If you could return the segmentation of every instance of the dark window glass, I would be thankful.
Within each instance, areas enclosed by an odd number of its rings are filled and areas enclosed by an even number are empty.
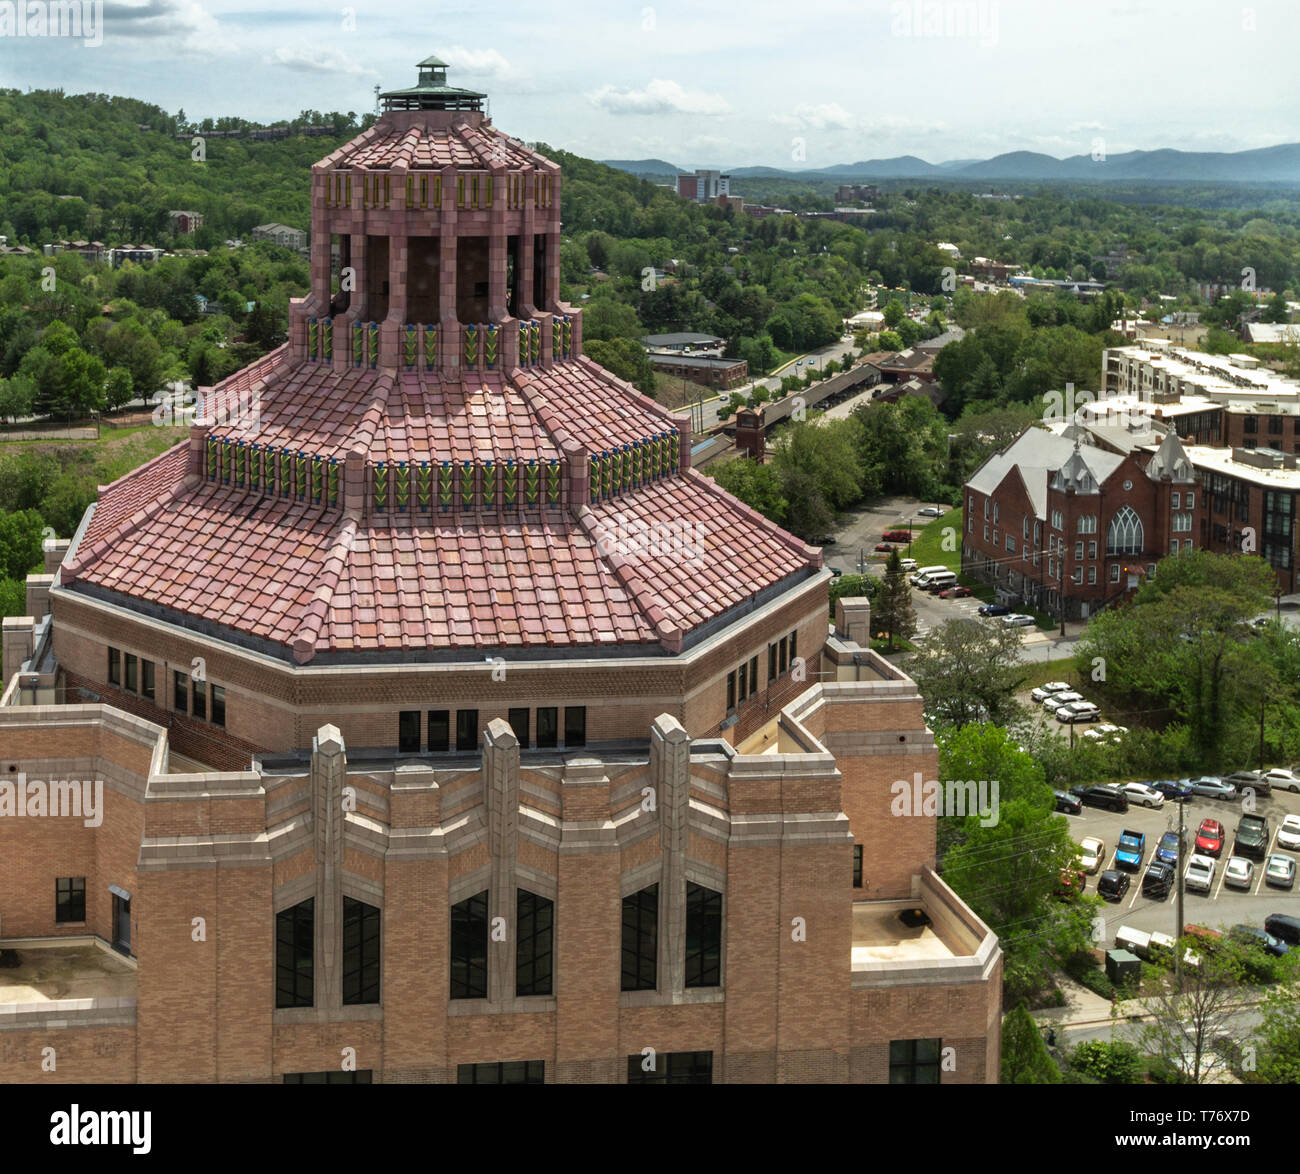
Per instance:
[[[584,746],[586,742],[586,707],[565,707],[565,725],[564,740],[566,746]]]
[[[558,738],[558,711],[556,707],[539,707],[536,712],[537,736],[536,745],[540,748],[552,748],[557,746]]]
[[[519,742],[521,747],[529,747],[530,717],[530,712],[528,708],[509,708],[508,713],[508,721]]]
[[[151,701],[155,699],[155,665],[152,661],[141,660],[141,696]]]
[[[487,891],[485,890],[453,906],[451,910],[451,998],[487,998],[487,954],[488,938]]]
[[[458,1084],[544,1084],[544,1060],[494,1063],[472,1064],[458,1064]]]
[[[115,648],[110,647],[108,650],[108,680],[111,685],[121,685],[121,679],[120,652]]]
[[[196,679],[193,683],[193,707],[192,714],[196,719],[207,720],[207,704],[206,681]]]
[[[215,725],[224,728],[226,719],[225,700],[225,687],[213,684],[211,690],[211,722]]]
[[[792,668],[797,655],[797,631],[793,631],[789,637],[789,656]]]
[[[173,707],[176,712],[183,713],[188,713],[188,674],[178,670],[173,672],[174,690]]]
[[[343,1001],[345,1005],[379,1003],[380,999],[381,914],[379,909],[352,898],[343,897]]]
[[[456,716],[456,747],[458,751],[475,751],[478,747],[478,709],[469,709],[467,710],[458,710]]]
[[[758,692],[757,673],[758,675],[758,657],[752,657],[749,663],[749,694],[752,696]]]
[[[657,987],[658,884],[654,884],[622,900],[622,967],[621,990],[651,990]]]
[[[788,651],[787,640],[783,639],[778,642],[778,659],[779,673],[784,674],[787,668],[787,659]]]
[[[721,936],[722,930],[722,895],[718,892],[687,882],[685,980],[686,987],[708,987],[720,985]]]
[[[420,711],[399,711],[398,750],[403,753],[417,753],[420,749]]]
[[[941,1039],[891,1040],[889,1084],[940,1084],[940,1065]]]
[[[277,1008],[310,1007],[314,1001],[314,897],[276,914],[276,1004]]]
[[[858,888],[863,887],[863,852],[864,850],[862,845],[854,845],[853,854],[853,887]]]
[[[770,682],[778,676],[777,661],[777,645],[774,643],[769,645],[768,650],[768,681]]]
[[[85,877],[80,877],[56,878],[56,922],[85,922]]]
[[[628,1084],[712,1084],[712,1051],[677,1053],[657,1053],[652,1057],[640,1055],[628,1055]]]
[[[450,747],[450,720],[449,711],[445,710],[428,711],[428,749],[431,753],[446,752]]]
[[[732,711],[736,708],[737,694],[737,673],[734,671],[727,675],[727,700],[726,707],[728,713]]]
[[[552,995],[554,901],[522,890],[517,891],[516,957],[516,996]]]
[[[287,1085],[322,1084],[364,1084],[368,1085],[372,1083],[372,1070],[363,1070],[351,1071],[334,1070],[323,1072],[285,1073],[282,1082]]]
[[[137,657],[133,654],[125,654],[125,690],[133,693],[138,692],[138,666]]]
[[[744,701],[747,696],[747,666],[743,662],[736,671],[737,685],[737,691],[736,698],[738,704]]]

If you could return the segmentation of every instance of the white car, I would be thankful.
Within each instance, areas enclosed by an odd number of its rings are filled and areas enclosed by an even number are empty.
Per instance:
[[[1185,891],[1195,891],[1209,893],[1213,887],[1216,865],[1214,858],[1199,854],[1194,854],[1189,858],[1185,872],[1184,885]]]
[[[1094,742],[1107,741],[1117,743],[1128,730],[1128,728],[1110,723],[1102,723],[1097,726],[1084,732],[1084,737]]]
[[[1083,701],[1078,701],[1059,706],[1055,711],[1055,717],[1058,722],[1069,724],[1077,722],[1089,722],[1098,720],[1100,716],[1100,710],[1094,703]]]
[[[901,569],[905,572],[911,572],[916,570],[918,565],[916,560],[912,558],[904,558],[900,560]]]
[[[944,511],[936,507],[930,506],[921,508],[917,512],[917,516],[937,518],[943,516]]]
[[[1079,866],[1086,873],[1091,874],[1095,873],[1104,861],[1106,856],[1106,849],[1104,841],[1096,837],[1085,837],[1080,842]]]
[[[1290,770],[1283,768],[1274,768],[1265,772],[1263,776],[1274,790],[1285,790],[1300,793],[1300,777]]]
[[[1142,783],[1133,782],[1125,784],[1121,788],[1128,797],[1130,802],[1150,808],[1159,808],[1164,806],[1165,796],[1160,792]]]
[[[1040,703],[1050,696],[1068,691],[1070,687],[1066,682],[1049,682],[1031,691],[1031,698],[1036,702]]]
[[[1035,622],[1033,616],[1025,614],[1013,613],[1002,617],[1002,622],[1009,626],[1032,626]]]
[[[1278,831],[1276,842],[1278,847],[1295,851],[1300,849],[1300,815],[1290,814],[1284,817]]]
[[[1234,855],[1230,857],[1225,867],[1224,880],[1225,886],[1235,888],[1248,889],[1252,886],[1254,878],[1254,865],[1251,860]]]
[[[1052,694],[1043,699],[1042,704],[1045,710],[1054,712],[1064,705],[1070,704],[1084,700],[1081,694],[1067,689],[1066,691]]]

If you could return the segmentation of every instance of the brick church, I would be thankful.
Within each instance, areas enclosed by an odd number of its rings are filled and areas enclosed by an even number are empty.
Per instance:
[[[916,685],[869,649],[867,601],[840,599],[831,624],[823,557],[692,470],[690,424],[582,356],[582,312],[560,301],[561,169],[492,126],[481,94],[448,85],[443,62],[427,58],[414,87],[388,93],[376,124],[312,168],[311,290],[291,305],[288,343],[206,393],[188,440],[101,491],[73,537],[47,545],[47,572],[28,579],[28,616],[5,619],[0,743],[0,1082],[985,1082],[998,1080],[1001,958],[996,938],[936,875],[934,817],[891,815],[891,783],[938,772]],[[58,1070],[42,1071],[42,1049],[54,1046]]]

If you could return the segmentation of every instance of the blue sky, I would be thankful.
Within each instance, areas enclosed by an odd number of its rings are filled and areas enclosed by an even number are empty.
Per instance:
[[[573,1],[566,5],[480,2],[320,4],[291,0],[260,11],[252,0],[202,4],[194,0],[105,0],[102,44],[95,47],[72,38],[5,36],[0,0],[0,86],[128,94],[195,117],[229,114],[268,120],[310,109],[372,109],[374,85],[395,89],[414,82],[414,61],[435,52],[454,66],[450,81],[490,93],[494,123],[519,138],[543,140],[595,158],[663,157],[681,165],[812,167],[910,153],[935,162],[1029,149],[1054,155],[1089,154],[1098,139],[1109,155],[1137,148],[1236,150],[1300,140],[1294,48],[1300,41],[1300,7],[1291,0],[1179,0],[757,0],[753,3]]]

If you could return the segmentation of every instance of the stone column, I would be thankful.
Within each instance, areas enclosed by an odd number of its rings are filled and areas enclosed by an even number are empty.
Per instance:
[[[462,341],[457,311],[458,271],[458,215],[456,203],[457,168],[450,165],[442,169],[442,196],[439,224],[439,368],[445,377],[457,378],[461,364]]]
[[[529,320],[536,313],[533,301],[534,287],[534,256],[535,209],[533,203],[537,173],[528,165],[522,172],[522,205],[516,275],[516,297],[518,317],[522,320]]]
[[[409,265],[409,240],[406,234],[394,234],[389,241],[389,310],[384,322],[380,324],[380,351],[379,366],[404,370],[403,347],[404,326],[407,321],[407,277]],[[405,178],[401,176],[403,192],[405,184]]]
[[[507,931],[500,941],[496,933],[490,932],[488,951],[488,997],[494,1005],[508,1005],[513,1002],[515,989],[516,911],[516,862],[518,843],[519,783],[520,749],[516,734],[506,721],[498,718],[489,723],[484,734],[483,766],[485,801],[488,822],[491,871],[489,902],[489,924],[498,926],[503,918]]]
[[[690,738],[684,727],[671,715],[663,714],[652,724],[650,754],[651,776],[655,790],[661,831],[662,871],[659,889],[659,939],[658,987],[661,992],[681,992],[684,988],[686,892],[685,862],[689,838]]]
[[[314,740],[311,761],[311,782],[316,885],[314,908],[315,1004],[317,1009],[334,1009],[342,1006],[342,885],[345,815],[343,790],[347,772],[346,750],[341,733],[333,724],[319,728]]]

